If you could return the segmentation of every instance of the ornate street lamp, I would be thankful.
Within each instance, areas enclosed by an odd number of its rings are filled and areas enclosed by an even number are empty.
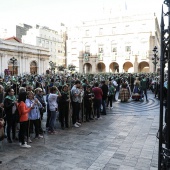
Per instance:
[[[157,47],[155,46],[153,50],[151,50],[155,53],[154,54],[152,58],[153,62],[152,62],[154,65],[154,72],[156,72],[156,67],[159,60]]]
[[[53,62],[51,61],[49,63],[51,68],[51,72],[52,74],[53,66]]]
[[[9,60],[12,62],[13,66],[13,76],[14,74],[14,68],[15,62],[18,60],[14,57],[13,57]]]
[[[49,62],[51,69],[51,73],[55,74],[56,63],[55,63],[51,61]]]

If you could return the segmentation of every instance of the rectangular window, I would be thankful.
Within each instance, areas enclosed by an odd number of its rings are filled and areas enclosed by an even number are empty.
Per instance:
[[[112,27],[112,34],[115,34],[116,32],[116,27]]]
[[[85,46],[85,52],[90,53],[90,46]]]
[[[99,31],[99,35],[103,35],[103,28],[100,28]]]
[[[104,50],[103,45],[99,45],[98,49],[98,53],[103,53],[104,52],[103,48]]]
[[[117,52],[117,47],[112,47],[112,52]]]
[[[86,30],[85,34],[87,35],[85,36],[89,36],[89,30]]]
[[[125,52],[131,52],[131,46],[126,46],[125,48]]]

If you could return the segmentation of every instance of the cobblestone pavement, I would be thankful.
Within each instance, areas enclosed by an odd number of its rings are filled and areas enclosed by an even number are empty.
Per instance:
[[[159,120],[159,101],[153,97],[155,96],[149,92],[148,96],[149,102],[144,101],[140,102],[131,101],[128,103],[113,102],[114,109],[107,109],[108,114],[101,120],[96,120],[92,122],[83,123],[80,128],[73,128],[66,130],[59,130],[60,134],[52,135],[45,134],[45,140],[43,139],[33,140],[32,147],[29,149],[20,148],[19,143],[14,143],[10,144],[5,141],[3,143],[3,149],[0,153],[0,160],[3,162],[0,166],[0,170],[73,170],[117,170],[115,169],[124,170],[157,170],[158,146],[158,141],[156,136]]]

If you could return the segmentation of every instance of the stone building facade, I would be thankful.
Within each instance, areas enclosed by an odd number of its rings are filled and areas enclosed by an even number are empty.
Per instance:
[[[154,72],[154,66],[152,62],[153,53],[153,49],[156,45],[158,49],[158,57],[160,52],[160,31],[158,22],[156,17],[154,13],[146,13],[144,14],[129,14],[118,16],[114,18],[109,18],[101,20],[89,21],[85,22],[81,25],[68,30],[67,51],[67,64],[72,64],[76,65],[77,71],[86,73],[109,72]],[[156,67],[159,68],[159,63]]]
[[[7,70],[9,70],[11,75],[16,74],[14,75],[33,74],[45,74],[49,66],[49,53],[48,49],[31,45],[21,43],[16,37],[12,37],[5,40],[0,39],[0,75],[4,75],[4,71]],[[11,61],[12,57],[13,58],[13,56],[16,61]]]
[[[38,46],[43,47],[48,49],[50,53],[50,61],[54,62],[57,65],[65,65],[66,48],[65,44],[66,40],[66,28],[62,23],[62,25],[55,29],[52,29],[48,27],[44,26],[37,25],[28,30],[26,34],[22,36],[22,42],[25,43]]]

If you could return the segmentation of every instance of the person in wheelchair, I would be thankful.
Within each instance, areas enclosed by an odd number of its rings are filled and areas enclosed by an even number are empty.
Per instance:
[[[138,77],[136,77],[136,79],[134,83],[134,87],[132,95],[132,99],[137,100],[137,101],[140,100],[141,96],[140,94],[141,94],[140,86],[140,82]]]

